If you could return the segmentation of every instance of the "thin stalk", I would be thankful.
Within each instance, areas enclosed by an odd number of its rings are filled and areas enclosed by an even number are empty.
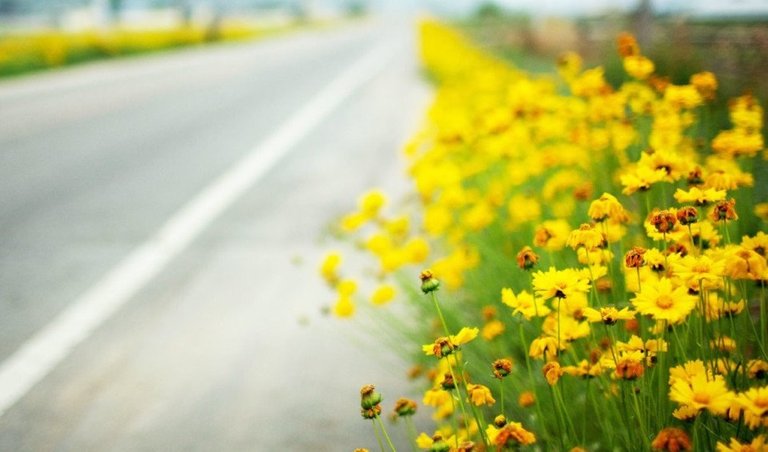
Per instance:
[[[384,446],[382,441],[381,436],[377,427],[376,422],[375,420],[372,420],[372,424],[375,436],[381,452],[384,452]]]
[[[386,440],[392,452],[396,452],[396,449],[393,444],[380,417],[381,416],[376,415],[375,418],[378,422],[384,437]]]

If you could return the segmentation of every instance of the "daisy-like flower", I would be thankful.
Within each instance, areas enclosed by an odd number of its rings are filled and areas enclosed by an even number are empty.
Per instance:
[[[744,411],[745,422],[750,428],[755,429],[761,427],[768,427],[768,386],[753,388],[737,396],[737,401]]]
[[[517,295],[509,288],[502,288],[502,303],[514,309],[513,314],[522,314],[528,321],[535,316],[545,316],[552,310],[545,304],[545,300],[540,298],[536,299],[528,292],[524,290]]]
[[[689,295],[685,286],[681,286],[675,287],[670,279],[666,278],[661,278],[660,280],[650,282],[643,284],[642,289],[631,301],[639,313],[650,316],[656,320],[665,320],[673,324],[678,323],[685,319],[694,308],[697,302],[696,296]]]
[[[723,415],[729,407],[735,395],[730,392],[726,386],[725,381],[721,378],[708,379],[706,374],[697,374],[691,377],[690,381],[676,380],[672,385],[669,394],[670,399],[684,406],[688,406],[697,410],[701,410],[706,409],[716,415]]]
[[[547,336],[542,336],[533,340],[529,348],[529,356],[535,359],[543,359],[550,360],[555,359],[560,350],[565,349],[565,341],[558,342],[557,337]]]
[[[726,301],[721,295],[716,292],[710,292],[706,298],[706,302],[704,309],[705,318],[710,322],[725,316],[728,317],[734,316],[739,314],[745,309],[745,303],[743,299],[735,302],[731,301]]]
[[[764,435],[759,435],[752,440],[751,442],[746,444],[739,442],[737,438],[731,438],[727,445],[721,442],[717,442],[716,448],[717,452],[763,452],[768,451],[768,438]]]
[[[486,430],[487,439],[499,450],[505,450],[509,448],[515,448],[521,445],[529,445],[535,443],[536,439],[534,434],[524,429],[521,423],[514,422],[510,422],[498,429],[495,425],[490,424]]]
[[[665,179],[666,175],[666,171],[662,169],[653,169],[646,166],[637,166],[634,171],[623,175],[619,178],[623,187],[622,194],[630,195],[638,191],[648,191],[652,185]]]
[[[749,378],[754,379],[763,379],[768,377],[768,362],[764,360],[758,359],[753,359],[748,362],[747,366]]]
[[[442,337],[436,339],[434,343],[423,345],[422,348],[426,355],[431,355],[440,358],[451,354],[458,350],[460,346],[476,338],[479,333],[479,328],[473,328],[463,327],[458,334],[449,336],[448,338]]]
[[[572,342],[578,339],[583,338],[588,336],[590,332],[590,328],[588,322],[584,322],[577,320],[566,313],[562,312],[559,315],[559,320],[557,314],[552,314],[546,318],[542,326],[542,332],[550,336],[557,338],[562,342]]]
[[[630,310],[626,307],[618,310],[614,307],[602,307],[598,310],[591,308],[585,308],[582,312],[585,318],[591,323],[602,322],[607,325],[614,325],[617,321],[634,319],[636,312]]]
[[[628,221],[628,216],[624,208],[615,196],[608,193],[604,193],[601,197],[593,201],[590,205],[588,212],[588,214],[593,221],[600,222],[610,219],[614,221],[623,223]]]
[[[551,266],[546,272],[540,271],[533,274],[533,285],[537,294],[546,300],[554,297],[559,298],[566,298],[577,293],[588,293],[590,288],[590,283],[588,278],[584,278],[579,271],[569,268],[562,270],[558,270]]]
[[[624,68],[627,73],[634,78],[642,80],[645,79],[652,74],[655,68],[653,62],[649,59],[641,55],[635,55],[624,58],[623,63]]]
[[[582,224],[579,228],[571,232],[567,242],[568,246],[574,249],[582,247],[586,248],[588,250],[593,250],[602,247],[605,243],[605,239],[602,234],[602,233],[595,229],[593,225],[589,224]]]
[[[673,196],[677,202],[682,204],[691,203],[700,206],[708,205],[714,202],[721,201],[725,199],[726,194],[725,190],[719,190],[711,188],[702,189],[698,187],[692,187],[687,191],[678,188]]]
[[[760,280],[765,278],[768,272],[768,264],[765,258],[752,249],[748,249],[741,246],[732,247],[726,251],[724,273],[728,276],[734,279],[741,279]]]
[[[431,452],[448,452],[450,449],[450,444],[455,443],[453,437],[445,439],[441,433],[437,432],[431,437],[422,432],[416,439],[417,448],[418,447],[423,450],[427,450]]]
[[[495,404],[495,400],[492,396],[490,389],[484,385],[468,383],[466,387],[469,399],[475,406],[491,405]]]
[[[549,361],[544,365],[542,369],[542,373],[550,386],[554,386],[558,382],[559,378],[563,375],[563,371],[560,365],[557,361]]]
[[[725,268],[725,260],[721,259],[715,260],[706,255],[697,256],[687,255],[671,266],[675,276],[680,279],[681,283],[691,289],[698,291],[700,287],[709,290],[720,288],[722,285],[722,278]]]
[[[602,374],[603,369],[600,362],[592,363],[586,360],[582,360],[575,366],[562,366],[562,373],[572,376],[584,378],[593,378]]]

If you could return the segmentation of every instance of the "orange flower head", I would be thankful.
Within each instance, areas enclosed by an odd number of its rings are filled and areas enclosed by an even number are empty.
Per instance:
[[[530,270],[538,264],[539,257],[529,246],[525,246],[517,255],[516,258],[518,267],[523,270]]]
[[[625,263],[626,267],[631,268],[637,268],[641,267],[645,265],[645,260],[643,256],[646,252],[646,249],[639,247],[634,247],[626,253],[625,258]]]
[[[640,50],[637,41],[631,33],[623,32],[618,35],[617,40],[618,54],[623,58],[631,56],[635,56],[640,54]]]
[[[671,212],[667,210],[658,210],[650,213],[650,223],[654,226],[657,231],[661,233],[665,233],[669,232],[673,229],[677,219],[676,215]]]
[[[721,201],[716,204],[715,205],[710,217],[714,222],[722,221],[726,221],[737,220],[738,216],[735,210],[735,199],[731,198],[730,200]]]
[[[673,427],[669,427],[661,430],[652,443],[652,447],[657,450],[670,452],[689,451],[693,449],[692,443],[685,431]]]
[[[512,363],[509,359],[505,359],[501,358],[494,361],[492,365],[494,377],[498,379],[502,379],[511,373],[512,367]]]

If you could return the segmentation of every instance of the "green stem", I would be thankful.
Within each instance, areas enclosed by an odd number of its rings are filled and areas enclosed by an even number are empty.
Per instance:
[[[418,435],[413,421],[412,416],[405,416],[405,421],[408,432],[410,439],[410,447],[413,452],[415,452],[417,448],[416,445],[416,439]]]
[[[378,421],[379,425],[384,436],[392,452],[396,452],[396,449],[393,444],[388,434],[382,421],[381,420],[380,416],[376,415],[375,419]]]
[[[379,432],[375,420],[372,420],[372,424],[375,436],[381,452],[384,452],[384,446]]]

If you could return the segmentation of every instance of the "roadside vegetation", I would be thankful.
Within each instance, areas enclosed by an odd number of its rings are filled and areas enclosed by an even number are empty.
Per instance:
[[[15,34],[0,34],[0,77],[4,77],[72,65],[89,61],[160,51],[219,42],[228,42],[251,39],[256,39],[312,26],[328,26],[329,22],[310,22],[306,21],[276,25],[263,25],[241,20],[225,19],[208,26],[189,24],[175,27],[151,29],[115,27],[104,30],[93,30],[77,32],[70,32],[55,30]]]
[[[353,268],[339,252],[330,251],[319,267],[334,295],[328,311],[341,319],[357,319],[382,350],[395,350],[414,362],[408,377],[421,392],[412,400],[379,393],[371,384],[361,388],[361,415],[370,422],[381,450],[395,450],[387,431],[400,427],[411,434],[412,448],[434,451],[505,450],[765,450],[768,439],[768,251],[766,187],[763,108],[757,96],[746,92],[723,100],[719,77],[704,69],[670,79],[629,33],[620,33],[612,43],[621,74],[587,64],[578,53],[562,53],[552,71],[527,72],[446,24],[427,21],[420,25],[422,62],[437,90],[423,126],[404,149],[414,194],[395,201],[376,188],[360,196],[357,208],[338,221],[338,234],[368,256],[369,266]],[[414,413],[428,413],[435,426],[419,433],[412,422]]]

